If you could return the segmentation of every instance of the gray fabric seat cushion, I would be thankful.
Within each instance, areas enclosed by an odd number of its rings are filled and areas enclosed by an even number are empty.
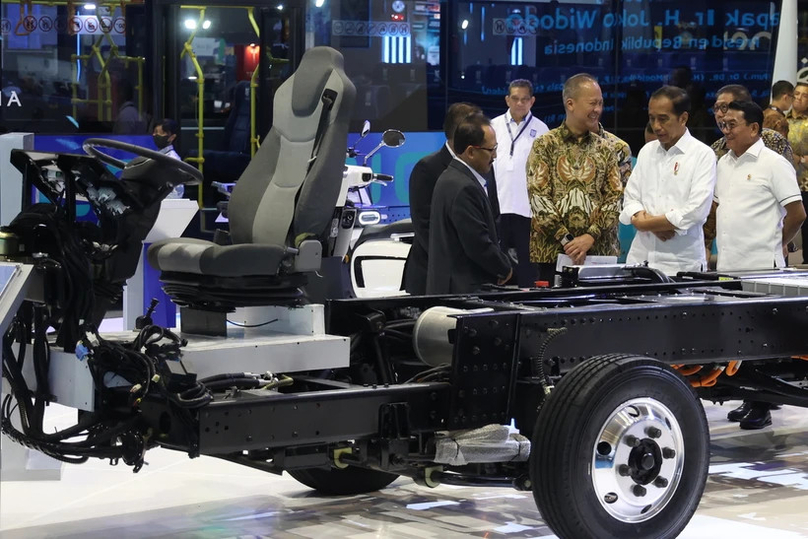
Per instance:
[[[154,268],[164,272],[176,272],[225,277],[252,276],[266,276],[277,275],[286,252],[285,246],[266,244],[242,244],[221,246],[208,241],[189,238],[163,240],[155,243],[147,250],[148,261]]]

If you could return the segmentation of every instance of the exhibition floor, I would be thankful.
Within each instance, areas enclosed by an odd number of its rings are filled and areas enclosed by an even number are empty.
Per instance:
[[[31,539],[45,537],[107,538],[186,537],[203,538],[242,537],[367,539],[371,538],[554,537],[540,519],[530,493],[508,490],[441,486],[431,491],[403,478],[381,492],[344,498],[321,498],[286,475],[280,477],[208,457],[191,460],[182,454],[160,449],[147,453],[148,466],[136,475],[127,466],[112,467],[102,460],[64,467],[61,481],[0,482],[0,535],[5,539]],[[731,406],[706,405],[712,433],[710,477],[699,510],[681,537],[697,539],[717,537],[783,539],[808,537],[808,417],[802,409],[787,407],[773,413],[774,425],[761,431],[743,431],[723,418]]]

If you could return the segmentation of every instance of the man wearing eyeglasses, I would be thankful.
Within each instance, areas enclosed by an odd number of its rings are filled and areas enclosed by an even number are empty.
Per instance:
[[[763,113],[759,106],[750,101],[733,101],[727,105],[720,127],[730,151],[718,161],[714,205],[716,209],[718,250],[717,271],[765,270],[785,266],[786,246],[799,229],[806,216],[794,168],[784,157],[765,147],[760,135],[763,121]],[[746,401],[742,406],[728,414],[728,419],[740,422],[741,429],[759,429],[771,424],[770,403]]]
[[[428,261],[430,218],[432,199],[437,180],[454,159],[453,141],[455,129],[464,119],[473,114],[481,113],[481,109],[476,105],[465,102],[456,102],[448,108],[444,121],[445,144],[437,151],[424,157],[416,163],[412,170],[409,181],[409,192],[410,208],[414,234],[413,243],[408,255],[403,274],[403,287],[410,295],[422,295],[426,293],[426,288]],[[495,194],[495,187],[489,184],[489,194]],[[492,210],[497,205],[492,204]]]
[[[570,77],[565,83],[562,93],[566,114],[563,124],[535,140],[528,159],[527,172],[528,192],[532,213],[530,244],[531,261],[539,264],[539,279],[552,283],[559,254],[567,254],[575,264],[583,264],[588,255],[616,256],[620,253],[617,237],[618,217],[623,190],[618,165],[618,158],[611,144],[596,134],[603,107],[602,93],[596,79],[588,74],[582,73]]]
[[[505,284],[512,275],[510,259],[500,250],[493,212],[488,198],[486,176],[490,171],[497,154],[497,142],[495,133],[486,117],[480,114],[465,119],[455,130],[453,142],[455,157],[438,179],[431,201],[426,294],[454,294],[471,293],[481,290],[486,284]]]
[[[691,101],[685,90],[672,86],[664,86],[652,93],[649,103],[649,121],[659,141],[646,144],[638,154],[637,162],[626,187],[620,220],[623,224],[635,226],[637,231],[627,257],[627,263],[641,263],[646,260],[650,266],[670,275],[675,275],[679,272],[700,271],[706,268],[702,228],[710,210],[715,180],[715,158],[710,148],[693,137],[687,127]]]
[[[526,164],[534,139],[548,132],[546,124],[532,115],[531,109],[535,101],[532,83],[524,79],[517,79],[510,83],[508,93],[505,100],[509,110],[491,121],[501,150],[493,166],[497,184],[497,189],[500,207],[500,242],[502,250],[508,253],[513,249],[516,260],[515,275],[518,286],[524,288],[533,287],[536,276],[536,272],[530,261],[529,247],[531,212],[527,192]]]
[[[713,111],[717,126],[723,122],[730,102],[735,101],[752,101],[751,95],[746,87],[736,84],[731,84],[720,88],[717,92]],[[787,137],[771,129],[763,128],[760,135],[764,145],[790,162],[794,162],[792,148]],[[710,260],[714,240],[716,236],[716,220],[714,211],[711,211],[704,226],[704,232],[706,256]],[[726,138],[723,136],[711,145],[717,159],[723,157],[729,150],[726,143]]]

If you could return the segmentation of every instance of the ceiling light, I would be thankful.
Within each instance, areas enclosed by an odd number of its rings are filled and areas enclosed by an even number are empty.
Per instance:
[[[326,0],[315,0],[315,7],[319,8],[323,6],[325,1]]]
[[[466,30],[467,29],[469,25],[469,21],[468,19],[464,19],[461,24],[461,28],[462,30]]]
[[[96,4],[90,3],[86,3],[88,4],[84,4],[83,9],[86,10],[91,11],[96,9]]]
[[[197,26],[197,24],[196,20],[192,19],[189,18],[184,21],[184,25],[186,29],[191,30],[195,30]]]
[[[202,28],[206,30],[210,28],[211,26],[211,21],[209,20],[205,20],[202,25]]]

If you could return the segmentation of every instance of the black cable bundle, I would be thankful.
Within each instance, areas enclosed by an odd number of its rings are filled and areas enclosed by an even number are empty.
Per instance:
[[[47,346],[35,354],[34,369],[38,385],[36,394],[29,389],[22,372],[30,319],[26,320],[24,315],[31,314],[31,308],[23,308],[2,341],[3,355],[3,374],[11,388],[11,394],[4,397],[0,411],[0,428],[2,432],[18,443],[37,450],[58,460],[70,463],[84,463],[91,457],[131,460],[138,470],[143,460],[131,459],[131,448],[119,443],[120,438],[135,430],[137,417],[121,422],[105,421],[96,414],[84,414],[78,424],[61,431],[46,434],[43,430],[44,407],[49,398],[42,389],[43,385],[47,387],[47,364],[41,354],[48,354]],[[22,431],[13,426],[11,419],[14,408],[18,409]],[[19,359],[14,355],[13,344],[16,339],[20,342]],[[44,337],[44,331],[35,327],[36,340]],[[44,346],[35,342],[34,348]],[[16,398],[16,406],[11,407]]]
[[[74,344],[81,322],[90,319],[94,306],[93,281],[93,271],[79,237],[74,233],[73,224],[67,222],[65,211],[62,207],[52,204],[36,204],[18,215],[8,227],[23,239],[30,252],[47,254],[49,258],[35,257],[34,264],[41,268],[54,268],[61,269],[62,282],[57,285],[57,290],[60,294],[61,312],[54,312],[49,324],[60,330],[60,342],[69,348]]]
[[[174,415],[186,426],[191,456],[198,456],[198,443],[194,428],[194,411],[213,400],[210,391],[191,374],[187,374],[178,382],[173,380],[175,373],[171,367],[179,364],[180,348],[187,343],[168,329],[153,325],[145,327],[131,343],[110,342],[98,336],[94,327],[83,326],[83,336],[77,346],[77,355],[88,362],[95,386],[101,397],[99,401],[114,402],[113,390],[107,387],[111,377],[119,376],[131,384],[128,404],[121,410],[107,406],[104,412],[83,414],[78,424],[62,431],[46,434],[43,429],[44,407],[53,398],[48,393],[49,352],[46,333],[47,317],[44,308],[25,303],[3,339],[3,375],[8,381],[12,390],[0,406],[0,429],[14,441],[65,462],[83,464],[89,457],[110,458],[114,463],[121,459],[138,471],[144,463],[143,457],[147,448],[149,426],[143,421],[139,406],[145,398],[166,402]],[[23,375],[23,366],[28,340],[34,335],[34,370],[38,391],[31,391]],[[12,425],[11,418],[15,407],[19,412],[21,430]],[[19,359],[15,354],[13,347],[14,341],[19,342]]]

